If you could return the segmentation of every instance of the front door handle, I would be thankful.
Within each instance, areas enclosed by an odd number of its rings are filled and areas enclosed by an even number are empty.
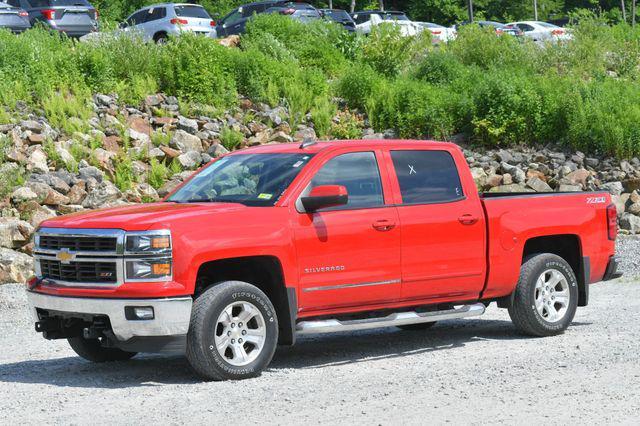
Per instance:
[[[458,218],[458,220],[461,224],[466,225],[472,225],[478,222],[479,218],[470,214],[465,214]]]
[[[377,220],[372,224],[373,228],[379,231],[385,232],[391,230],[396,226],[395,222],[394,222],[390,220],[383,219],[381,220]]]

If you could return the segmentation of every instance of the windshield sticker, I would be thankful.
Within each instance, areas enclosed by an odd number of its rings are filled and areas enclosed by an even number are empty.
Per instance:
[[[294,163],[292,167],[294,168],[298,168],[299,167],[303,164],[304,164],[304,161],[299,161],[295,163],[295,165]]]
[[[271,199],[273,195],[271,194],[266,193],[262,193],[258,195],[258,199],[270,200]]]

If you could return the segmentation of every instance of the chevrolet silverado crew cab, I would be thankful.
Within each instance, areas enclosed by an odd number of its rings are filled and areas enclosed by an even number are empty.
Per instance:
[[[63,216],[42,222],[35,236],[36,276],[28,282],[28,297],[36,319],[36,329],[48,339],[66,339],[79,356],[95,362],[129,359],[139,352],[182,351],[197,374],[209,380],[240,379],[258,375],[272,360],[277,344],[292,345],[300,335],[395,326],[407,329],[426,329],[441,320],[481,315],[492,300],[508,311],[516,328],[531,337],[561,334],[570,324],[578,306],[588,305],[590,283],[619,277],[614,249],[617,232],[617,212],[607,193],[479,194],[461,149],[452,144],[433,141],[350,141],[269,145],[235,151],[203,167],[161,202],[112,208]]]

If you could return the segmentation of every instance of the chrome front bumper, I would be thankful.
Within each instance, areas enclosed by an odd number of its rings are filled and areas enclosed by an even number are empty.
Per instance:
[[[56,312],[101,315],[108,316],[114,334],[118,340],[124,342],[136,337],[153,337],[186,335],[189,327],[192,305],[193,301],[191,297],[184,297],[157,299],[110,299],[63,297],[54,296],[28,291],[27,296],[35,321],[39,321],[37,309]],[[128,320],[125,316],[125,310],[126,306],[151,306],[154,310],[154,320]]]

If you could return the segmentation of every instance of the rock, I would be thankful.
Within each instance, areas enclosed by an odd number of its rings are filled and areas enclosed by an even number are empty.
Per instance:
[[[36,133],[41,133],[45,129],[44,128],[43,124],[37,121],[33,120],[25,120],[20,123],[20,127],[28,131]]]
[[[513,179],[511,175],[512,174],[506,173],[503,175],[502,176],[502,184],[505,185],[509,185],[513,184]]]
[[[486,181],[486,185],[491,188],[499,186],[503,183],[503,175],[493,174],[492,175],[488,177]]]
[[[612,201],[615,205],[619,217],[620,216],[625,212],[627,200],[629,199],[628,194],[624,194],[619,196],[615,195],[611,195]]]
[[[31,218],[30,218],[29,222],[32,226],[37,227],[44,221],[51,218],[56,217],[55,211],[45,206],[41,206],[36,204],[30,211]]]
[[[180,155],[180,151],[163,145],[158,148],[168,157],[171,158],[176,158]]]
[[[122,196],[121,192],[111,183],[107,181],[104,181],[99,184],[95,190],[89,192],[88,196],[85,199],[82,204],[83,207],[91,209],[95,209],[101,207],[106,204],[116,201]]]
[[[88,179],[92,178],[98,182],[102,182],[104,178],[104,173],[97,168],[93,166],[88,166],[79,168],[79,177],[84,180],[88,180]]]
[[[128,128],[125,133],[126,133],[129,137],[132,141],[147,142],[151,143],[150,137],[148,134],[141,132],[131,128]]]
[[[547,179],[546,175],[542,172],[538,170],[531,168],[527,170],[526,175],[526,179],[528,180],[535,177],[545,182],[547,181]]]
[[[165,127],[165,126],[169,127],[175,124],[177,120],[175,118],[171,117],[155,117],[151,120],[152,124],[153,124],[159,127]]]
[[[596,158],[591,157],[587,157],[585,160],[586,167],[587,166],[593,168],[597,167],[599,165],[600,161]]]
[[[128,120],[128,124],[129,128],[134,130],[139,133],[145,134],[149,136],[151,132],[151,126],[148,120],[142,117],[138,116],[137,117],[133,117]]]
[[[587,184],[587,179],[590,175],[589,171],[585,169],[579,169],[570,172],[563,177],[560,181],[561,184],[574,185],[581,185],[584,189]]]
[[[502,185],[494,187],[489,190],[489,192],[505,192],[509,193],[522,192],[535,192],[531,189],[527,188],[520,184],[511,184],[507,185]]]
[[[15,190],[11,195],[11,199],[14,204],[18,204],[31,201],[34,201],[38,199],[38,195],[31,189],[27,187],[22,187]]]
[[[66,194],[70,189],[69,184],[63,179],[59,176],[50,173],[50,174],[39,175],[35,174],[30,176],[30,180],[42,183],[63,194]]]
[[[544,181],[538,177],[531,177],[527,182],[527,186],[533,189],[534,191],[539,192],[549,192],[553,191],[551,187]]]
[[[52,189],[50,189],[42,204],[55,206],[60,205],[69,204],[70,198]]]
[[[635,190],[640,190],[640,178],[631,178],[622,182],[625,191],[630,192],[637,191]]]
[[[202,143],[200,139],[196,136],[189,133],[183,130],[177,130],[172,137],[170,142],[170,146],[183,152],[187,152],[191,151],[202,152],[203,150]]]
[[[117,154],[121,151],[120,145],[122,142],[122,138],[118,136],[114,135],[112,136],[106,136],[103,140],[102,144],[103,148],[110,152]]]
[[[583,188],[579,185],[560,184],[557,188],[558,192],[577,192],[582,191]]]
[[[73,204],[69,204],[67,205],[60,205],[58,208],[58,212],[63,215],[75,213],[80,212],[85,210],[82,206],[82,205]]]
[[[109,107],[116,104],[115,99],[107,95],[101,94],[97,94],[94,98],[95,101],[98,106]]]
[[[98,148],[93,151],[93,154],[95,159],[103,170],[113,171],[113,161],[116,157],[116,153],[106,150],[102,148]]]
[[[147,107],[156,107],[163,103],[165,99],[164,95],[160,94],[156,94],[154,95],[150,95],[145,98],[145,102],[144,102]]]
[[[43,135],[34,133],[30,133],[27,137],[27,141],[29,145],[43,144],[44,140],[45,140]]]
[[[621,215],[619,221],[619,225],[621,229],[627,230],[634,234],[640,233],[640,217],[634,215],[626,212]]]
[[[69,151],[60,144],[56,142],[55,146],[55,150],[58,155],[66,165],[69,165],[75,163],[75,159]]]
[[[640,216],[640,202],[635,202],[637,203],[633,203],[626,208],[626,210],[627,212],[637,216]]]
[[[187,118],[179,115],[178,119],[178,123],[177,125],[178,129],[182,130],[190,134],[195,134],[198,130],[198,124],[196,120]]]
[[[629,194],[628,195],[628,200],[633,203],[637,203],[640,202],[640,192],[637,190],[636,190]],[[622,194],[621,197],[623,197],[628,194]]]
[[[511,163],[514,161],[513,157],[508,151],[501,149],[496,154],[496,158],[501,162]]]
[[[0,247],[17,249],[23,246],[29,242],[34,229],[28,222],[13,218],[0,218]]]
[[[48,194],[52,190],[49,185],[42,182],[34,181],[28,181],[25,185],[38,195],[36,202],[43,203]]]
[[[609,182],[602,185],[601,186],[602,189],[608,191],[610,194],[615,195],[620,195],[623,191],[623,187],[622,183],[618,181],[613,181],[615,182]]]
[[[33,260],[31,256],[6,248],[0,248],[0,284],[11,283],[23,283],[34,274],[33,267]]]
[[[157,191],[159,197],[164,197],[173,191],[177,186],[181,184],[182,181],[179,179],[174,179],[172,178],[163,184]]]
[[[524,183],[526,179],[526,175],[524,171],[520,168],[503,161],[500,164],[503,171],[511,175],[515,183]]]
[[[86,189],[85,191],[86,186],[84,181],[80,181],[73,186],[70,190],[67,195],[69,198],[69,204],[81,204],[85,198],[87,194]]]
[[[218,143],[214,143],[208,148],[207,152],[211,157],[216,158],[226,154],[230,152],[223,146],[224,145]]]
[[[183,168],[189,169],[193,169],[200,165],[202,161],[201,154],[195,151],[190,151],[180,155],[177,159]]]
[[[318,138],[314,129],[310,127],[305,127],[305,128],[297,130],[294,135],[294,140],[302,141],[305,140],[314,140]]]
[[[148,155],[149,159],[155,158],[159,160],[161,160],[166,156],[165,152],[162,149],[155,147],[149,151]]]
[[[473,177],[475,184],[479,191],[483,190],[487,184],[487,175],[483,168],[481,167],[474,167],[472,168],[471,169],[471,173]]]
[[[289,135],[283,131],[277,131],[270,137],[269,141],[271,142],[286,143],[293,142],[293,138]]]
[[[40,173],[44,174],[50,172],[47,163],[47,157],[44,151],[39,148],[31,153],[27,160],[27,169],[33,173]]]

